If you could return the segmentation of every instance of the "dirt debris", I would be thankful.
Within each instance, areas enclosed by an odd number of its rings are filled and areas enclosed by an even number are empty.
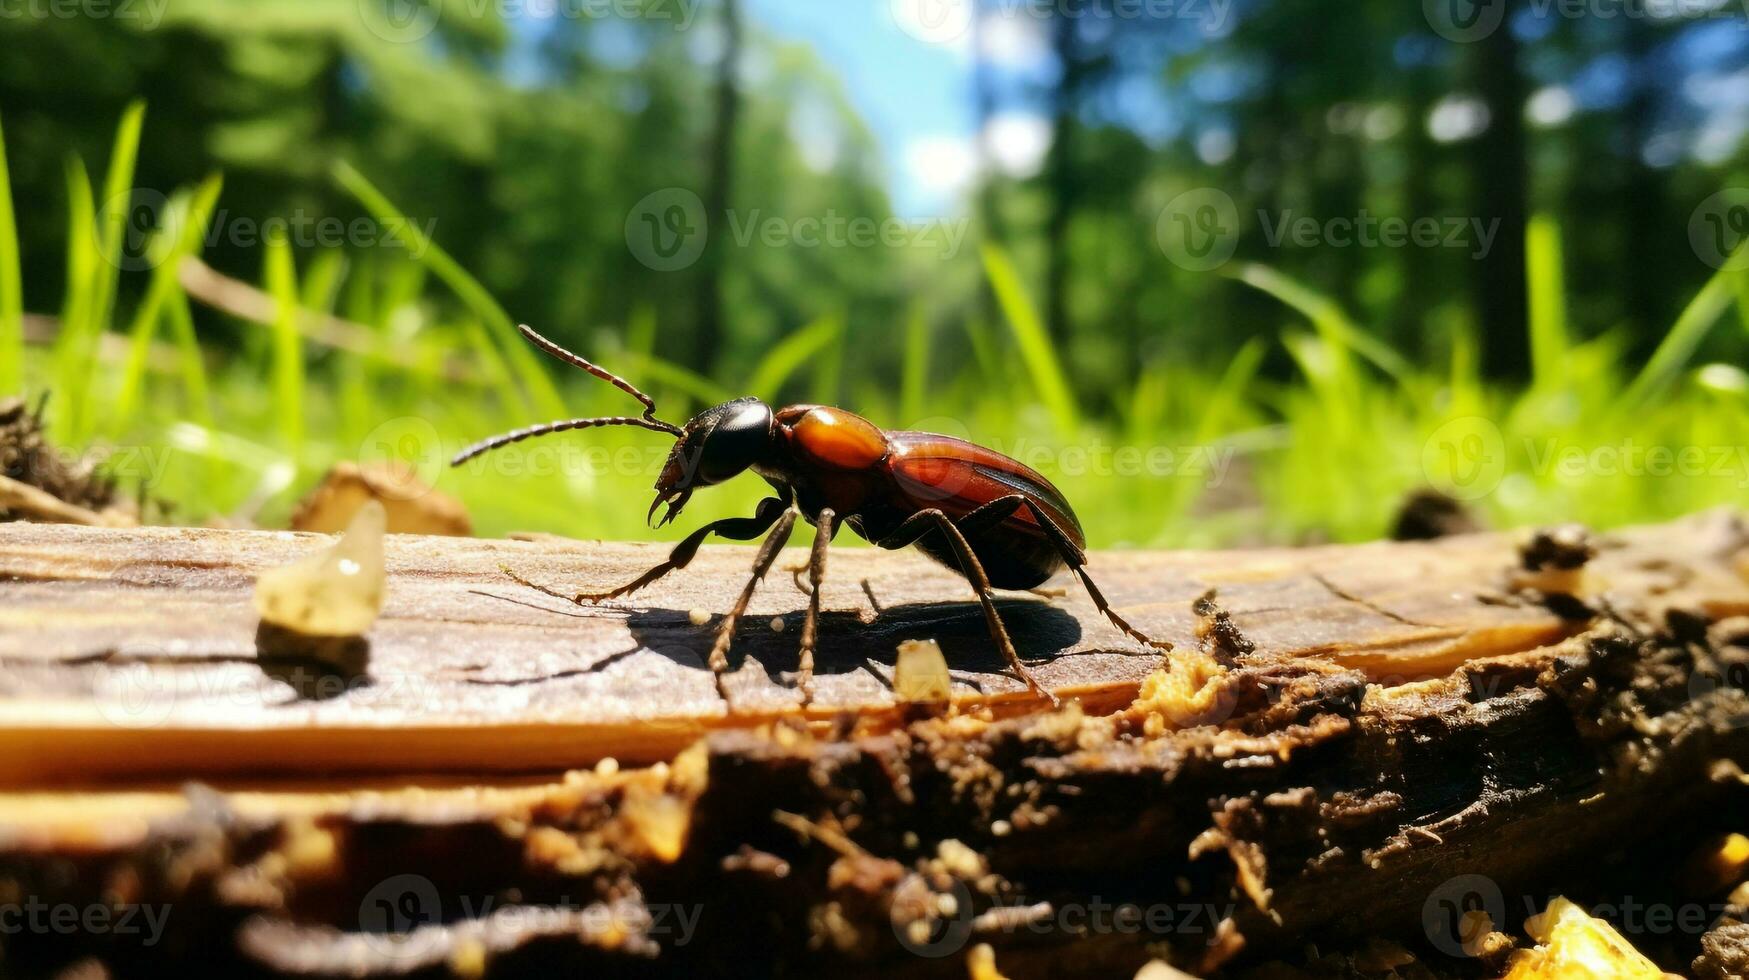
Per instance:
[[[19,397],[0,399],[0,476],[5,480],[0,486],[0,520],[29,520],[56,523],[80,523],[98,526],[128,526],[137,522],[133,509],[117,502],[115,481],[102,473],[92,459],[70,460],[68,455],[55,449],[45,438],[43,414],[46,396],[33,409]]]

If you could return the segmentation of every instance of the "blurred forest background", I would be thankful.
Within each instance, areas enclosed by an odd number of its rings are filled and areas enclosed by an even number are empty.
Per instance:
[[[50,395],[56,436],[71,447],[148,447],[147,488],[181,520],[277,520],[333,460],[397,452],[468,502],[483,527],[636,537],[653,465],[561,466],[558,473],[445,472],[441,459],[475,436],[560,415],[625,410],[624,397],[549,369],[518,347],[508,321],[526,322],[657,392],[670,419],[730,393],[845,404],[890,427],[941,427],[1028,458],[1070,491],[1096,544],[1214,544],[1366,537],[1384,532],[1401,495],[1431,482],[1501,523],[1572,517],[1614,524],[1734,500],[1749,494],[1749,290],[1737,250],[1748,224],[1749,26],[1741,3],[1473,0],[1415,2],[867,0],[918,51],[949,44],[965,59],[964,84],[938,91],[977,121],[964,177],[928,220],[965,236],[834,248],[735,239],[736,220],[894,217],[896,173],[830,54],[769,29],[772,0],[629,0],[528,5],[456,0],[118,0],[101,14],[0,16],[0,114],[15,217],[26,350],[14,383]],[[632,242],[643,201],[676,188],[694,195],[711,229],[684,266],[666,269]],[[398,212],[433,240],[426,246],[236,233],[269,218],[385,221]],[[1324,223],[1373,217],[1468,229],[1460,246],[1349,242]],[[1167,243],[1177,220],[1223,235],[1232,257],[1205,268]],[[1087,464],[1110,447],[1167,450],[1172,464],[1134,474]],[[756,486],[691,505],[703,517],[744,507]],[[653,437],[613,433],[581,442],[643,448]],[[1304,216],[1321,230],[1279,241],[1282,224]],[[1663,447],[1668,467],[1629,457]],[[909,71],[900,46],[883,71]]]

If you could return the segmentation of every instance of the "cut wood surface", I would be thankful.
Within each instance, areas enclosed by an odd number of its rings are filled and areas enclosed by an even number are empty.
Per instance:
[[[805,559],[792,548],[758,592],[730,655],[736,714],[729,715],[704,664],[716,623],[748,573],[751,548],[706,547],[692,565],[625,601],[587,608],[536,593],[505,578],[500,564],[559,589],[606,586],[632,578],[666,554],[660,545],[390,536],[387,546],[390,592],[364,662],[349,676],[326,675],[312,663],[259,658],[251,593],[255,574],[323,546],[324,536],[232,530],[143,528],[125,531],[11,523],[0,527],[0,777],[9,784],[224,775],[293,775],[336,772],[551,771],[614,757],[626,762],[667,758],[710,728],[745,726],[799,709],[793,681],[804,596],[784,569]],[[1232,552],[1101,552],[1089,566],[1115,605],[1144,631],[1181,645],[1196,645],[1194,599],[1212,588],[1251,642],[1279,657],[1315,656],[1385,681],[1439,676],[1468,659],[1535,649],[1581,628],[1540,603],[1502,601],[1523,534],[1484,534],[1427,542]],[[913,553],[842,547],[832,552],[824,594],[817,697],[808,717],[892,714],[890,679],[896,644],[908,638],[937,638],[954,670],[956,693],[1010,712],[1034,706],[1020,681],[1004,674],[964,580]],[[1587,572],[1595,589],[1638,601],[1678,595],[1717,617],[1749,611],[1733,516],[1713,513],[1665,526],[1609,534]],[[1043,684],[1098,711],[1127,703],[1158,661],[1107,625],[1071,580],[1062,599],[1017,595],[1000,603],[1019,649]],[[693,625],[694,610],[712,614],[710,624]]]
[[[751,560],[748,548],[715,549],[634,604],[587,610],[532,594],[497,573],[501,561],[544,583],[599,587],[636,573],[660,554],[650,546],[391,538],[389,603],[351,680],[257,659],[251,576],[321,544],[314,535],[0,527],[0,766],[0,897],[162,916],[163,936],[42,929],[5,937],[3,966],[29,976],[92,963],[114,976],[174,975],[194,964],[233,976],[966,975],[967,952],[987,942],[1004,976],[1127,976],[1156,956],[1201,977],[1494,977],[1452,933],[1469,907],[1509,934],[1551,897],[1718,909],[1731,879],[1696,886],[1688,873],[1709,834],[1740,829],[1749,769],[1749,532],[1739,514],[1718,513],[1595,537],[1596,554],[1518,533],[1406,543],[1242,553],[1098,553],[1092,568],[1126,616],[1181,645],[1167,670],[1106,626],[1082,595],[1004,602],[1017,639],[1046,684],[1080,700],[1046,711],[996,664],[963,582],[911,555],[848,549],[833,553],[818,702],[805,716],[789,681],[802,598],[786,575],[773,575],[741,633],[732,688],[744,712],[726,715],[701,659],[712,634],[687,614],[723,610]],[[1623,930],[1664,968],[1723,978],[1749,955],[1749,938],[1728,913],[1695,928]],[[937,636],[957,670],[961,700],[946,714],[896,706],[886,684],[898,640]],[[1122,905],[1168,915],[1133,928],[1093,927],[1087,916]]]

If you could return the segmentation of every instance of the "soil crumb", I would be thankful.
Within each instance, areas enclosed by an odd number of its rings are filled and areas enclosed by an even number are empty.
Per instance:
[[[44,397],[33,409],[20,397],[0,398],[0,474],[13,481],[40,490],[63,503],[98,513],[109,508],[115,503],[115,482],[101,474],[91,461],[73,460],[50,445],[43,434]],[[0,522],[43,517],[0,503]]]

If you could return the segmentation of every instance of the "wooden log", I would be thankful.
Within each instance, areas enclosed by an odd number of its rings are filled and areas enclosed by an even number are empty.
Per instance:
[[[710,636],[687,612],[718,609],[749,561],[746,548],[714,550],[634,606],[588,611],[530,597],[495,572],[503,560],[536,580],[594,586],[619,580],[654,560],[648,546],[401,538],[390,544],[391,600],[357,676],[334,690],[256,661],[249,577],[314,545],[310,536],[163,530],[0,528],[1,733],[0,898],[28,896],[43,907],[168,909],[158,935],[39,931],[5,939],[11,962],[54,967],[82,953],[128,970],[172,967],[198,952],[209,966],[296,975],[605,969],[718,974],[856,968],[962,974],[972,944],[990,942],[1003,969],[1021,975],[1130,971],[1153,955],[1202,972],[1243,967],[1304,943],[1401,936],[1431,976],[1475,974],[1427,911],[1475,894],[1503,929],[1523,914],[1519,902],[1606,848],[1655,839],[1661,824],[1715,812],[1749,764],[1749,537],[1739,516],[1723,513],[1605,536],[1578,570],[1511,535],[1290,551],[1097,554],[1092,567],[1127,617],[1183,645],[1169,672],[1135,651],[1081,599],[1014,599],[1003,607],[1042,679],[1076,703],[1044,713],[990,657],[977,612],[954,577],[908,556],[849,549],[833,553],[817,706],[801,713],[789,683],[802,596],[774,575],[742,634],[732,688],[745,712],[726,715],[701,661]],[[882,683],[900,638],[940,638],[964,687],[952,717],[919,717]],[[1111,917],[1124,904],[1169,918],[1124,929]],[[132,671],[149,697],[127,701],[117,679]],[[883,611],[869,623],[863,577]]]
[[[625,602],[582,608],[532,592],[505,578],[501,564],[558,588],[600,587],[632,578],[664,556],[659,546],[562,541],[487,541],[391,535],[388,608],[369,638],[369,659],[351,676],[326,675],[316,664],[259,661],[251,591],[255,574],[317,548],[323,537],[282,532],[149,528],[119,532],[14,523],[0,530],[0,781],[12,784],[73,780],[327,772],[552,771],[612,757],[630,763],[669,758],[708,730],[797,714],[796,645],[805,598],[780,570],[759,591],[730,656],[738,717],[730,718],[704,664],[716,623],[748,573],[747,548],[706,546],[694,563]],[[1478,600],[1501,594],[1518,542],[1509,535],[1477,535],[1432,542],[1225,553],[1108,551],[1091,565],[1113,603],[1142,629],[1184,646],[1196,644],[1193,599],[1213,588],[1246,636],[1283,657],[1316,656],[1384,680],[1440,676],[1468,659],[1535,649],[1584,627],[1538,604]],[[869,719],[892,715],[891,667],[899,641],[928,637],[941,642],[964,696],[1012,712],[1033,706],[1020,682],[1004,674],[964,581],[911,552],[835,549],[824,591],[815,720],[850,711]],[[1020,649],[1044,684],[1099,711],[1128,702],[1157,661],[1115,631],[1071,584],[1065,599],[1012,598],[1001,605]],[[1633,592],[1687,587],[1710,616],[1741,611],[1741,581],[1704,578],[1686,555],[1718,545],[1719,518],[1622,534],[1591,567],[1599,587]],[[804,553],[793,548],[778,566],[800,564]],[[694,610],[714,615],[708,625],[692,625]]]

